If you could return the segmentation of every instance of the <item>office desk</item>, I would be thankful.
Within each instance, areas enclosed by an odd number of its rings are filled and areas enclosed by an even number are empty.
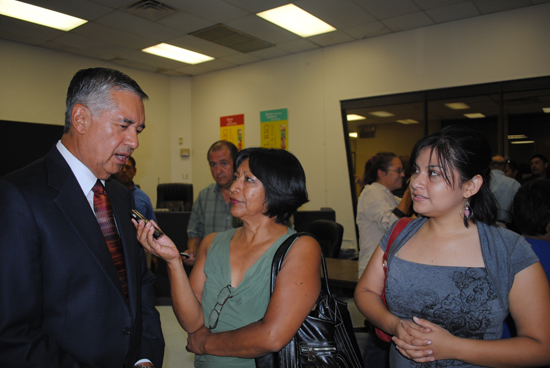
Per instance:
[[[354,290],[357,284],[358,276],[358,260],[353,260],[330,258],[325,258],[329,277],[328,281],[330,286],[337,287]]]

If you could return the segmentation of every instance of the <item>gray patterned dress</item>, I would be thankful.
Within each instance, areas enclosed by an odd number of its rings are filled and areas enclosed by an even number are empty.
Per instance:
[[[450,267],[421,264],[407,261],[394,256],[389,262],[386,289],[386,296],[389,309],[395,315],[403,319],[411,320],[415,316],[428,320],[444,328],[456,336],[474,339],[498,339],[502,335],[503,321],[508,314],[507,293],[503,299],[499,299],[498,290],[502,290],[501,285],[494,285],[490,273],[504,266],[515,274],[538,260],[525,240],[513,238],[515,246],[496,246],[500,254],[509,251],[509,262],[505,265],[500,264],[496,266],[486,258],[490,251],[484,251],[484,262],[492,267]],[[427,363],[416,363],[403,356],[394,347],[390,351],[390,367],[478,367],[458,360],[443,360]],[[411,238],[426,220],[422,219],[411,223],[395,241],[389,254],[395,254],[402,245]],[[491,226],[491,234],[480,236],[482,242],[511,243],[507,232],[502,240],[498,238],[499,230],[494,233]],[[381,247],[385,250],[388,234],[381,240]],[[485,226],[477,226],[483,232],[490,227]]]

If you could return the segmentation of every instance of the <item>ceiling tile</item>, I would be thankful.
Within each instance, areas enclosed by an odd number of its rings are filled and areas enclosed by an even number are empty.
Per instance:
[[[381,35],[391,33],[391,30],[382,23],[378,21],[365,24],[343,29],[341,31],[346,33],[350,35],[356,39],[362,39]]]
[[[202,29],[212,26],[216,24],[215,22],[209,21],[192,14],[183,12],[178,13],[159,20],[159,23],[163,24],[163,25],[177,29],[185,33],[188,33]]]
[[[117,9],[132,4],[139,0],[89,0],[92,2],[100,4],[111,7]]]
[[[279,7],[285,5],[289,3],[289,1],[283,0],[226,0],[226,2],[230,3],[238,7],[247,11],[255,14],[259,12]]]
[[[191,65],[175,69],[178,72],[184,73],[188,75],[197,75],[209,72],[210,70],[199,64],[197,65]]]
[[[167,39],[174,38],[180,36],[182,32],[148,20],[120,11],[115,11],[95,20],[95,22],[114,28],[159,41],[163,41]]]
[[[258,61],[262,60],[262,59],[256,56],[248,54],[237,53],[237,54],[227,56],[220,58],[222,59],[237,65],[241,65]]]
[[[47,40],[39,39],[35,37],[25,35],[18,33],[12,32],[6,29],[0,28],[0,38],[3,39],[16,42],[28,44],[37,46],[41,46],[47,43]]]
[[[459,20],[476,16],[480,15],[478,9],[470,2],[465,2],[463,3],[455,4],[453,5],[426,10],[426,12],[431,19],[436,23],[441,23]]]
[[[409,14],[396,17],[388,19],[382,21],[385,25],[393,31],[396,32],[422,27],[433,25],[435,23],[423,12],[416,12],[418,13]]]
[[[416,5],[420,7],[421,9],[425,10],[434,8],[443,7],[459,3],[464,3],[468,2],[471,3],[471,1],[459,0],[414,0]]]
[[[288,54],[287,52],[283,50],[276,47],[272,47],[248,53],[254,56],[256,56],[262,59],[267,59],[274,58],[286,55]]]
[[[93,48],[102,46],[106,45],[106,42],[96,39],[77,34],[71,33],[67,33],[55,39],[55,42],[64,45],[76,48]]]
[[[332,0],[300,0],[293,3],[297,6],[308,12],[334,27],[340,29],[375,21],[375,19],[355,3],[350,0],[340,0],[336,1]]]
[[[341,31],[334,31],[315,36],[308,37],[307,39],[313,42],[318,45],[323,46],[328,46],[333,45],[339,43],[349,42],[354,40],[354,38],[347,34]]]
[[[230,27],[255,37],[273,44],[295,40],[301,37],[253,14],[227,23],[225,24]]]
[[[212,71],[230,68],[235,66],[237,65],[226,60],[217,59],[211,61],[200,64],[204,68]]]
[[[162,0],[162,2],[175,8],[198,16],[204,19],[218,23],[223,23],[248,15],[246,11],[228,3],[222,0],[206,0],[192,1],[170,0]]]
[[[93,38],[94,38],[118,45],[140,50],[147,47],[154,45],[159,42],[153,39],[141,36],[124,31],[118,30],[99,24],[92,22],[90,22],[70,32]]]
[[[230,48],[222,46],[212,42],[204,40],[200,38],[188,35],[167,41],[167,43],[193,51],[217,58],[234,54],[239,52]]]
[[[75,0],[24,0],[24,2],[58,12],[88,20],[92,20],[107,14],[113,11],[113,7],[109,7],[85,0],[73,1]]]
[[[124,56],[123,59],[127,59],[134,60],[140,63],[160,67],[166,69],[175,69],[179,68],[183,65],[190,65],[185,63],[151,54],[140,51],[133,50],[133,51]]]
[[[354,0],[359,6],[365,10],[371,15],[377,19],[385,19],[395,17],[401,15],[408,14],[416,12],[420,10],[411,0],[390,0],[392,1],[384,0]]]
[[[532,5],[530,0],[474,0],[475,5],[476,5],[482,14],[487,14],[492,13],[509,10],[513,9]]]
[[[304,51],[307,51],[312,49],[319,48],[320,47],[316,44],[312,42],[307,39],[299,39],[293,41],[281,43],[277,44],[277,47],[285,51],[292,53],[296,53]]]
[[[32,37],[37,39],[50,40],[60,36],[66,32],[52,28],[51,28],[13,18],[0,15],[0,30],[5,30],[13,33],[17,33],[25,36]]]

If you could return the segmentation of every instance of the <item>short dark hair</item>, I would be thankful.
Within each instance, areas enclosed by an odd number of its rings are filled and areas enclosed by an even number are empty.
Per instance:
[[[232,158],[233,164],[235,164],[237,155],[239,152],[236,146],[232,143],[228,141],[224,140],[220,140],[215,142],[210,146],[210,147],[207,152],[207,160],[209,160],[210,153],[213,151],[218,151],[225,147],[229,150],[231,158]]]
[[[532,236],[543,235],[547,232],[546,228],[550,222],[550,179],[534,179],[521,186],[514,197],[513,204],[513,213],[514,221],[523,234]]]
[[[378,170],[382,170],[383,172],[387,172],[390,166],[393,159],[398,157],[395,153],[389,152],[379,152],[366,162],[365,166],[365,170],[363,180],[364,184],[371,184],[375,182],[379,179],[378,174]]]
[[[532,160],[535,158],[538,158],[542,160],[544,164],[545,163],[549,163],[549,161],[547,157],[541,154],[536,154],[534,155],[529,159]]]
[[[131,92],[137,95],[142,101],[149,98],[137,83],[137,82],[125,74],[117,70],[106,68],[91,68],[79,70],[74,76],[71,81],[67,92],[64,133],[70,132],[72,110],[75,104],[82,104],[96,114],[108,108],[114,108],[114,103],[112,99],[111,92],[112,89]]]
[[[491,150],[487,139],[472,129],[457,125],[452,125],[423,138],[414,146],[411,156],[411,164],[413,168],[417,167],[416,162],[421,150],[428,149],[431,155],[435,154],[440,164],[443,176],[448,185],[452,187],[456,184],[460,185],[478,175],[482,177],[483,183],[479,191],[469,199],[472,215],[470,219],[474,224],[478,221],[491,225],[495,224],[497,219],[498,205],[490,189],[490,177]],[[458,171],[460,178],[460,183],[453,183],[453,169]],[[466,220],[464,225],[468,227]]]
[[[134,158],[131,156],[128,157],[128,161],[130,161],[131,162],[133,167],[135,168],[136,167],[136,163]]]
[[[248,159],[250,170],[262,183],[264,187],[266,210],[264,214],[269,217],[274,218],[277,223],[286,224],[289,219],[297,210],[300,206],[309,201],[306,186],[306,179],[304,170],[298,159],[291,153],[285,150],[271,148],[253,147],[240,151],[235,162],[235,171],[244,160]]]

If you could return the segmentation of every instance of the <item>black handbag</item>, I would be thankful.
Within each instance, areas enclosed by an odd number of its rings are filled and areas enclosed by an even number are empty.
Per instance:
[[[325,260],[322,255],[322,267],[324,275],[320,294],[316,305],[307,317],[293,338],[281,351],[254,359],[257,368],[300,368],[329,367],[349,367],[356,368],[363,367],[361,355],[354,332],[347,304],[332,297],[328,284],[328,278]],[[273,291],[276,277],[280,269],[285,256],[289,248],[296,238],[303,235],[313,236],[307,233],[297,233],[292,235],[279,247],[274,256],[271,275],[271,295]]]

